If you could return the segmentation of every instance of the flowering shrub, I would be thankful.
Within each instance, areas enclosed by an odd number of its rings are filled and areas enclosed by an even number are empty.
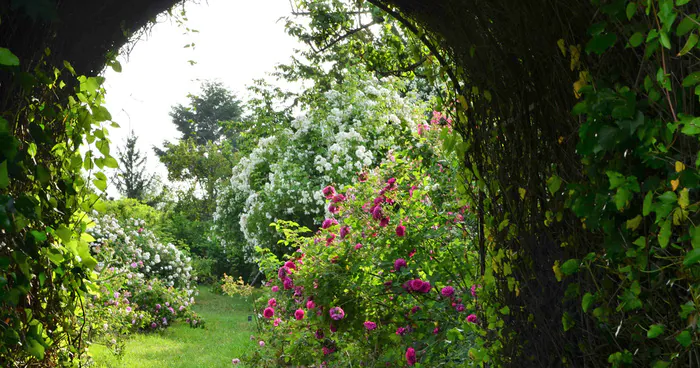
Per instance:
[[[308,112],[294,119],[290,127],[260,141],[250,155],[241,159],[233,171],[234,175],[220,196],[215,217],[224,246],[235,245],[243,247],[248,261],[254,260],[256,246],[272,248],[278,239],[268,225],[279,219],[293,220],[311,228],[319,225],[316,220],[329,211],[322,194],[317,190],[334,182],[339,188],[356,180],[357,173],[377,165],[387,152],[408,145],[407,140],[412,140],[411,131],[422,118],[422,104],[412,96],[401,97],[398,92],[401,86],[399,81],[387,80],[380,82],[361,70],[352,70],[342,84],[337,85],[303,108]]]
[[[238,279],[234,279],[233,276],[227,275],[225,273],[223,278],[222,278],[220,287],[222,292],[223,293],[230,296],[236,295],[240,295],[244,297],[248,297],[252,295],[254,291],[254,287],[252,285],[246,284],[240,275]]]
[[[92,251],[102,267],[127,267],[149,280],[156,278],[161,279],[165,285],[189,290],[191,280],[191,259],[172,244],[163,244],[159,242],[154,233],[145,227],[145,221],[138,219],[131,219],[121,222],[109,215],[95,216],[95,226],[87,230],[95,239],[91,244]]]
[[[439,130],[433,125],[422,125],[417,143],[404,152],[397,152],[376,169],[364,172],[357,185],[345,187],[342,193],[331,185],[318,191],[334,209],[319,231],[309,238],[302,235],[307,230],[282,221],[275,225],[285,236],[284,242],[299,249],[284,263],[267,249],[257,248],[262,255],[260,265],[268,277],[269,295],[261,299],[261,341],[267,342],[247,358],[254,366],[346,366],[357,365],[374,366],[395,365],[399,360],[410,366],[420,363],[429,366],[466,366],[470,361],[482,332],[479,323],[478,286],[474,283],[478,258],[469,237],[474,228],[472,214],[457,197],[452,181],[456,178],[454,170],[435,143]]]

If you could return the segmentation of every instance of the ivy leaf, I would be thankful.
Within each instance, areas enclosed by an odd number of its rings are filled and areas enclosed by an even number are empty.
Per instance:
[[[688,317],[691,313],[694,313],[696,309],[692,301],[688,301],[688,302],[682,305],[681,306],[681,312],[679,312],[679,316],[684,319]]]
[[[586,293],[583,297],[582,302],[582,308],[584,312],[587,312],[590,307],[595,300],[595,296],[590,293]]]
[[[25,348],[27,352],[39,360],[43,360],[44,359],[45,349],[39,342],[34,339],[30,337],[26,337],[26,343]]]
[[[692,226],[690,230],[691,239],[691,243],[694,249],[700,249],[700,227],[696,226]]]
[[[697,26],[695,22],[695,16],[685,16],[681,21],[676,29],[676,35],[680,37],[684,35],[692,30]]]
[[[687,348],[687,347],[691,345],[692,341],[691,335],[689,331],[685,330],[684,330],[676,337],[676,341],[678,341],[682,346]]]
[[[603,54],[606,50],[614,45],[617,40],[617,35],[610,33],[595,35],[586,45],[585,49],[588,54],[595,53],[599,55]]]
[[[643,307],[641,300],[630,290],[625,290],[620,297],[622,304],[618,307],[618,311],[621,307],[623,310],[628,311],[639,309]]]
[[[700,248],[695,248],[687,253],[685,259],[684,257],[683,265],[687,267],[691,266],[699,262],[700,260]]]
[[[689,206],[689,192],[687,188],[685,188],[679,192],[678,203],[681,208],[684,209]]]
[[[71,241],[72,236],[73,232],[64,225],[61,225],[59,228],[54,231],[57,236],[61,239],[64,244],[66,244]]]
[[[652,368],[666,368],[670,366],[670,362],[658,360],[653,363]]]
[[[6,160],[1,163],[0,164],[0,189],[2,189],[6,188],[9,184],[9,178],[8,173],[7,162]]]
[[[683,87],[690,87],[700,83],[700,72],[695,72],[685,77],[682,83]]]
[[[639,226],[641,222],[642,218],[642,216],[640,215],[638,215],[634,218],[626,221],[626,228],[632,230],[636,230]]]
[[[694,118],[688,122],[684,123],[684,127],[682,128],[681,133],[692,136],[695,135],[700,134],[700,118]]]
[[[651,339],[655,338],[662,334],[663,334],[664,330],[665,329],[663,325],[657,324],[655,324],[651,326],[647,332],[647,337]]]
[[[571,315],[567,312],[564,312],[562,319],[563,328],[565,332],[569,330],[575,326],[575,321]]]
[[[667,33],[663,30],[661,30],[660,33],[660,41],[662,45],[663,46],[668,49],[672,48],[671,47],[671,45],[669,37]]]
[[[630,38],[628,42],[630,46],[634,47],[638,47],[644,40],[644,35],[640,32],[635,32]]]
[[[564,275],[568,276],[578,272],[580,263],[581,262],[577,259],[569,259],[561,265],[561,270]]]
[[[6,48],[0,47],[0,65],[13,66],[19,66],[19,60],[17,56],[13,54],[10,50]]]
[[[694,34],[691,34],[683,47],[677,55],[678,56],[682,56],[686,54],[693,49],[698,42],[699,38],[697,34],[693,33]]]
[[[665,249],[667,246],[669,242],[671,235],[671,221],[670,219],[666,219],[666,220],[661,227],[660,231],[658,235],[658,240],[661,247]]]
[[[652,202],[653,196],[651,191],[649,191],[645,197],[644,199],[643,206],[643,216],[647,216],[650,214],[652,206]]]
[[[562,181],[561,178],[556,175],[554,175],[547,180],[547,184],[548,188],[552,195],[553,194],[554,194],[560,189]]]
[[[117,160],[113,157],[112,156],[108,156],[104,158],[104,165],[109,168],[118,168],[118,164]]]
[[[626,11],[626,15],[628,20],[631,20],[632,18],[635,14],[637,9],[637,5],[633,2],[631,2],[627,4]]]

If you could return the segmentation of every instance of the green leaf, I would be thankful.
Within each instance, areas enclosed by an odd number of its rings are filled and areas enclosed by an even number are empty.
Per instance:
[[[676,202],[677,202],[677,196],[674,192],[670,191],[668,191],[658,197],[658,199],[662,202],[666,204],[672,204]]]
[[[681,6],[686,4],[691,0],[676,0],[676,6]]]
[[[681,131],[683,134],[692,136],[695,135],[700,134],[700,117],[697,117],[685,123]]]
[[[561,178],[556,175],[551,176],[547,181],[547,185],[551,194],[554,194],[560,189],[562,182]]]
[[[44,358],[45,350],[43,346],[37,341],[31,337],[27,337],[26,340],[25,350],[30,354],[39,360],[43,360]]]
[[[115,72],[120,73],[122,72],[122,66],[119,61],[115,60],[111,62],[110,65]]]
[[[682,56],[686,54],[693,49],[698,42],[699,38],[700,38],[697,34],[693,33],[689,37],[685,44],[681,50],[678,54],[678,56]]]
[[[569,275],[576,273],[579,269],[580,261],[579,259],[569,259],[561,265],[561,270],[563,274],[568,276]]]
[[[687,253],[685,259],[684,257],[683,265],[687,267],[694,265],[699,262],[700,262],[700,248],[696,248],[694,249],[693,249]]]
[[[71,241],[72,236],[73,232],[64,225],[61,225],[59,228],[54,231],[57,236],[61,239],[64,244],[66,244]]]
[[[586,293],[583,297],[582,302],[582,308],[584,312],[587,312],[590,308],[590,307],[595,300],[595,296],[590,293]]]
[[[692,338],[690,332],[686,330],[684,330],[677,336],[676,337],[676,341],[678,341],[682,346],[687,348],[687,347],[691,345],[692,341]]]
[[[652,364],[652,368],[666,368],[670,366],[670,362],[658,360]]]
[[[647,337],[651,339],[655,338],[663,334],[664,330],[665,329],[663,325],[657,324],[655,324],[650,326],[649,330],[647,332]]]
[[[645,197],[644,199],[643,206],[643,216],[647,216],[651,213],[653,195],[651,191],[649,191]]]
[[[604,34],[596,35],[587,43],[585,49],[588,54],[595,53],[599,55],[603,54],[606,50],[614,45],[617,40],[617,35],[610,33],[606,33]]]
[[[629,42],[630,46],[635,47],[639,46],[644,40],[644,35],[640,32],[635,32],[630,38],[628,42]]]
[[[6,188],[9,184],[9,179],[8,172],[7,161],[3,161],[0,165],[0,189],[2,189]]]
[[[98,106],[93,109],[93,117],[97,122],[110,120],[113,118],[112,117],[108,110],[103,106]]]
[[[700,249],[700,226],[692,226],[689,231],[691,236],[691,243],[694,249]]]
[[[6,48],[0,47],[0,65],[13,66],[19,66],[19,60],[17,56],[13,54],[10,50]]]
[[[695,72],[685,77],[682,83],[683,87],[690,87],[700,83],[700,72]]]
[[[575,321],[571,315],[567,312],[564,312],[563,316],[562,317],[562,322],[563,328],[565,332],[569,330],[575,326]]]
[[[631,2],[627,4],[626,11],[626,15],[629,21],[630,21],[635,14],[637,9],[637,7],[636,3],[632,2]]]
[[[659,243],[662,248],[666,248],[670,240],[671,234],[671,219],[666,218],[666,220],[661,227],[660,231],[658,235],[658,239]]]
[[[504,307],[500,309],[499,308],[499,312],[503,315],[509,315],[510,311],[509,307],[507,306]]]
[[[118,163],[116,159],[111,156],[108,156],[104,158],[104,165],[109,168],[118,168]]]
[[[639,226],[641,222],[642,218],[642,216],[640,215],[638,215],[634,218],[626,221],[626,228],[632,230],[636,230]]]
[[[669,37],[667,33],[663,30],[661,30],[660,33],[660,41],[662,45],[663,46],[668,49],[672,48],[671,47],[671,45]]]
[[[107,184],[107,180],[95,179],[92,181],[96,188],[103,192],[106,190]]]
[[[694,15],[693,17],[689,16],[685,16],[681,21],[676,29],[676,35],[680,37],[684,35],[697,27],[697,25],[695,22]]]
[[[38,230],[33,230],[29,233],[39,242],[42,242],[48,239],[46,233],[37,231]]]

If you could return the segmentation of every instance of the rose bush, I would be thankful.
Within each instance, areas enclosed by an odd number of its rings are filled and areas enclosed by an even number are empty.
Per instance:
[[[382,164],[372,170],[360,172],[357,183],[340,190],[332,186],[319,187],[319,193],[325,197],[328,216],[317,233],[304,237],[309,229],[281,221],[274,225],[284,234],[284,244],[298,249],[284,263],[267,249],[258,247],[261,257],[260,267],[267,274],[270,293],[259,301],[260,335],[254,338],[266,342],[246,358],[256,366],[364,366],[426,365],[466,366],[471,360],[477,341],[483,333],[479,325],[480,310],[476,280],[478,256],[471,241],[475,221],[469,208],[458,197],[453,181],[457,179],[455,167],[446,159],[438,143],[439,132],[450,129],[445,119],[434,119],[415,127],[415,143],[403,151],[389,154]]]
[[[290,249],[279,249],[276,245],[278,238],[268,225],[278,219],[291,220],[315,229],[326,210],[324,196],[317,190],[334,182],[340,188],[356,181],[356,173],[376,166],[389,151],[408,146],[413,138],[411,131],[423,117],[424,104],[411,94],[399,93],[405,89],[399,79],[378,80],[359,68],[348,71],[345,79],[301,107],[306,112],[295,118],[290,126],[260,140],[249,155],[241,159],[234,169],[234,175],[219,197],[215,218],[218,237],[224,247],[242,247],[248,262],[255,261],[255,246],[272,248],[279,256]]]

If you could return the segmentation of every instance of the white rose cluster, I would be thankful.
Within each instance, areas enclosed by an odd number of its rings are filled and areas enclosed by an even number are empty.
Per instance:
[[[159,241],[153,232],[145,228],[145,222],[140,219],[130,219],[122,223],[110,215],[99,216],[96,212],[92,214],[95,226],[88,228],[88,232],[96,240],[91,243],[91,250],[100,263],[101,267],[112,267],[125,270],[139,276],[135,279],[143,278],[148,279],[158,278],[167,285],[179,288],[190,289],[192,267],[190,258],[172,244],[164,244]]]
[[[409,144],[416,138],[412,135],[418,124],[425,120],[426,105],[411,95],[402,97],[399,92],[402,88],[398,80],[378,80],[363,72],[348,73],[346,80],[324,94],[320,99],[302,108],[303,113],[294,119],[290,129],[279,131],[273,136],[260,140],[257,146],[248,156],[241,159],[234,169],[229,185],[223,188],[217,207],[215,231],[239,233],[233,236],[222,236],[222,246],[228,246],[231,239],[236,239],[243,248],[248,261],[252,261],[255,246],[270,247],[274,242],[269,224],[278,219],[299,221],[300,217],[319,219],[325,210],[325,200],[319,189],[331,184],[339,188],[352,183],[360,173],[380,163],[391,149]]]

